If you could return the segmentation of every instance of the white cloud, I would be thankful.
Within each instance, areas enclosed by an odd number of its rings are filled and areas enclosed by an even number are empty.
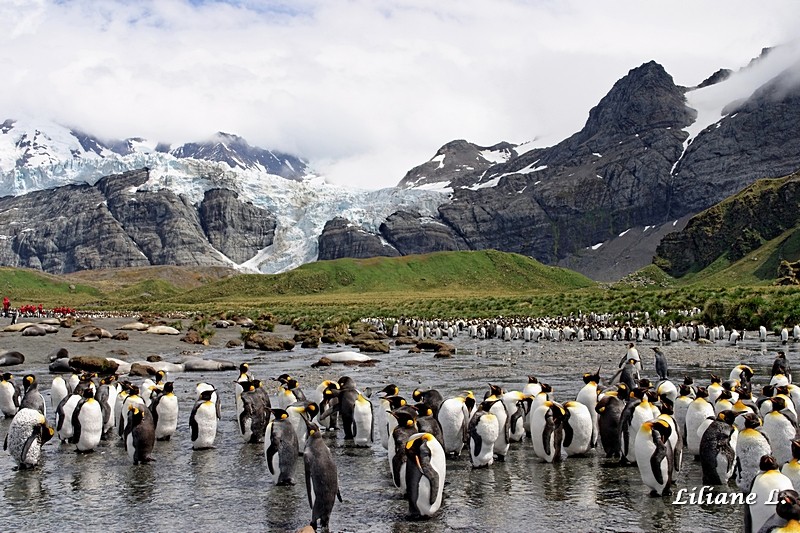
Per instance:
[[[507,140],[519,142],[537,137],[557,141],[582,127],[591,107],[630,69],[652,59],[662,63],[679,84],[694,85],[720,67],[740,68],[763,47],[796,38],[800,4],[792,0],[757,3],[746,1],[642,1],[406,0],[319,0],[219,2],[166,0],[116,1],[74,0],[70,2],[7,0],[0,5],[0,69],[5,77],[0,99],[1,119],[24,113],[55,119],[107,137],[145,136],[175,142],[200,139],[218,130],[240,133],[252,144],[294,152],[310,159],[335,182],[370,188],[393,185],[413,166],[429,159],[443,143],[462,137],[482,145]]]

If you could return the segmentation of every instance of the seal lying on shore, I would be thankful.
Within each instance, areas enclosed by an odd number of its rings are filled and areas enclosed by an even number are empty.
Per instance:
[[[24,363],[25,359],[24,355],[18,351],[8,350],[0,351],[0,366],[8,366],[20,364]]]
[[[197,371],[219,371],[236,370],[237,366],[232,362],[228,361],[194,358],[192,357],[185,360],[183,364],[185,370],[190,372]]]
[[[323,355],[333,363],[360,362],[364,362],[372,360],[370,357],[362,353],[351,351],[344,351],[340,352],[332,353]]]

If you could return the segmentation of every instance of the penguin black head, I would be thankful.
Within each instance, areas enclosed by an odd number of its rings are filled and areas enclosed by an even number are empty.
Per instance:
[[[620,399],[625,400],[626,400],[631,396],[631,392],[628,388],[626,384],[620,382],[617,386],[617,395]]]
[[[722,421],[732,426],[738,414],[737,412],[727,409],[729,410],[723,410],[718,413],[717,419]]]
[[[792,455],[794,459],[800,461],[800,439],[794,439],[792,440],[791,441],[791,447]]]
[[[538,378],[536,376],[530,375],[526,378],[528,378],[528,383],[533,384],[538,384],[539,382]]]
[[[248,363],[244,362],[239,365],[239,370],[240,374],[245,374],[248,372],[249,368],[249,367]]]
[[[553,421],[557,424],[562,422],[570,417],[570,412],[566,409],[562,405],[555,402],[551,402],[550,411],[552,414]]]
[[[778,470],[779,468],[778,463],[774,456],[770,455],[763,455],[760,460],[759,468],[762,471]]]
[[[721,378],[713,374],[710,374],[710,380],[712,384],[721,384],[722,381]]]
[[[777,353],[776,358],[783,359],[787,358],[786,357],[785,352],[781,350],[780,349]]]
[[[394,410],[407,404],[406,399],[400,396],[394,395],[392,396],[388,396],[384,399],[389,403],[389,410]]]
[[[86,399],[89,399],[94,398],[94,394],[93,390],[89,387],[87,387],[84,391],[83,389],[82,397]]]
[[[47,426],[46,423],[43,423],[36,427],[40,428],[39,433],[40,441],[42,445],[51,440],[55,433],[54,428]]]
[[[596,373],[583,373],[583,380],[586,385],[593,382],[596,384],[600,384],[600,375],[601,367],[599,367]]]
[[[730,400],[732,397],[731,391],[724,389],[720,394],[717,399],[718,402],[721,399]]]
[[[774,390],[774,394],[779,395],[789,395],[789,389],[788,385],[783,385],[779,386],[776,386]]]
[[[306,422],[307,429],[309,438],[321,438],[321,434],[319,426],[315,423],[310,422],[304,418],[303,418]]]
[[[417,412],[419,416],[431,416],[434,414],[433,413],[432,409],[423,403],[418,403],[413,406],[414,408]]]
[[[551,393],[553,392],[553,388],[550,384],[544,383],[542,383],[541,386],[541,391],[545,393]]]
[[[31,374],[27,374],[29,375],[24,376],[23,381],[24,389],[26,390],[30,387],[36,383],[36,379],[35,375]]]
[[[706,387],[697,387],[695,391],[696,397],[697,398],[707,398],[708,396],[708,391]]]
[[[129,387],[128,391],[130,396],[137,396],[140,394],[140,390],[138,386],[131,384]]]
[[[290,390],[298,388],[299,384],[297,380],[293,378],[290,378],[286,380],[285,385],[285,389]]]
[[[416,415],[406,411],[396,410],[391,412],[392,416],[394,416],[397,421],[399,426],[410,427],[414,426],[416,419]]]
[[[464,399],[464,403],[468,411],[471,412],[473,408],[474,408],[476,404],[476,400],[473,396],[469,395]]]
[[[653,386],[652,382],[648,379],[647,378],[643,378],[639,380],[638,385],[640,388],[649,389],[653,387]]]
[[[684,384],[680,384],[682,385],[679,385],[679,395],[682,396],[689,396],[692,392],[692,390],[690,386]]]
[[[750,412],[743,415],[744,424],[746,429],[756,429],[761,426],[761,421],[759,417],[754,413]]]
[[[636,387],[638,388],[634,388],[631,392],[631,395],[635,398],[642,400],[644,400],[646,396],[647,390],[647,389],[639,387]]]
[[[2,380],[5,381],[10,381],[13,377],[13,375],[11,373],[7,372],[2,374]]]
[[[793,520],[800,520],[800,494],[794,490],[790,489],[779,491],[775,511],[778,516],[788,521]]]
[[[274,408],[270,408],[270,410],[275,418],[275,419],[279,420],[283,420],[287,419],[289,415],[287,411],[283,409]]]
[[[355,388],[355,382],[351,377],[347,376],[342,376],[338,381],[339,388],[343,389],[348,388]]]
[[[482,401],[479,405],[479,409],[480,411],[489,412],[493,405],[499,401],[501,400],[499,399],[493,399],[491,400],[486,400]]]
[[[418,402],[421,401],[422,396],[423,392],[419,389],[415,389],[412,393],[412,399]]]
[[[388,397],[389,396],[394,396],[399,394],[399,388],[394,384],[390,384],[386,386],[376,394],[381,395]]]
[[[200,399],[205,402],[210,402],[215,391],[211,390],[204,390],[204,391],[200,393]]]
[[[667,396],[663,394],[659,397],[661,404],[661,413],[663,414],[674,415],[674,405],[671,399]]]
[[[688,376],[684,376],[684,380],[683,384],[688,386],[692,386],[694,383],[694,382],[693,378]]]
[[[317,403],[315,402],[308,402],[305,406],[304,408],[304,412],[308,413],[312,419],[319,411],[319,407]]]
[[[170,381],[165,383],[163,389],[163,393],[166,394],[174,393],[174,382]]]
[[[500,386],[496,385],[494,385],[490,383],[489,385],[490,391],[490,396],[493,396],[500,397],[504,394],[504,390]]]
[[[420,456],[420,448],[428,442],[435,438],[429,433],[424,433],[419,436],[415,438],[409,440],[406,444],[406,453],[416,456]]]
[[[773,406],[773,411],[780,411],[786,408],[786,403],[784,397],[776,396],[769,399]]]
[[[131,405],[129,408],[129,416],[134,424],[138,424],[142,420],[144,416],[142,411],[135,406]]]
[[[286,384],[286,381],[292,377],[288,374],[283,374],[279,376],[277,377],[279,378],[274,378],[275,381],[278,381],[283,384]]]
[[[746,365],[740,365],[740,376],[743,381],[750,381],[754,375],[752,368]]]
[[[660,436],[662,441],[665,442],[668,440],[672,433],[672,429],[668,422],[662,419],[658,419],[651,422],[651,427],[652,431],[657,432]]]

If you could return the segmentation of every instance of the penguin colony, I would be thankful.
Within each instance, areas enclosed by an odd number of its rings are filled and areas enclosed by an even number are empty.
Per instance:
[[[800,391],[792,382],[791,371],[783,351],[776,358],[768,382],[755,394],[752,368],[739,364],[726,379],[711,374],[708,385],[700,385],[687,378],[677,385],[667,378],[666,355],[655,348],[657,382],[640,377],[641,358],[631,342],[610,385],[603,385],[599,370],[583,375],[584,386],[575,399],[557,402],[552,387],[531,375],[519,390],[506,390],[491,383],[482,395],[469,392],[447,399],[434,389],[403,391],[391,383],[376,394],[379,405],[374,410],[369,389],[359,390],[350,376],[322,382],[306,397],[297,380],[286,374],[274,379],[280,383],[279,394],[273,399],[244,363],[235,382],[237,421],[244,442],[263,443],[266,467],[275,486],[294,484],[298,457],[302,457],[312,526],[327,529],[336,499],[341,501],[336,464],[321,434],[341,428],[345,439],[364,447],[377,438],[388,451],[387,475],[406,498],[411,516],[431,517],[442,507],[448,457],[467,451],[474,468],[488,467],[502,460],[527,437],[536,456],[549,464],[585,454],[600,444],[606,457],[623,465],[637,465],[644,486],[656,497],[673,493],[685,454],[701,462],[704,485],[724,485],[734,481],[744,492],[759,495],[746,511],[745,531],[772,531],[800,520],[800,499],[794,489],[800,482],[800,440],[797,433],[797,413]],[[21,469],[35,467],[42,459],[42,447],[54,436],[79,453],[90,453],[102,439],[120,438],[133,465],[151,462],[156,440],[169,440],[175,433],[179,416],[174,386],[163,371],[137,385],[113,376],[82,374],[54,378],[50,395],[56,423],[51,429],[46,422],[46,406],[34,375],[26,375],[19,385],[8,372],[0,380],[0,411],[12,421],[3,446]],[[213,386],[199,382],[189,420],[193,449],[213,448],[222,399]],[[770,491],[779,491],[778,505],[763,505]]]

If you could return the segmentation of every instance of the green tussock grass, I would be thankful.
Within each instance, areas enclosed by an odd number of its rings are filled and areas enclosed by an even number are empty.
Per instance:
[[[97,288],[81,283],[72,283],[64,278],[47,274],[39,271],[6,267],[0,267],[0,291],[3,296],[8,296],[14,308],[24,304],[41,304],[46,307],[85,305],[98,299],[103,294]]]

